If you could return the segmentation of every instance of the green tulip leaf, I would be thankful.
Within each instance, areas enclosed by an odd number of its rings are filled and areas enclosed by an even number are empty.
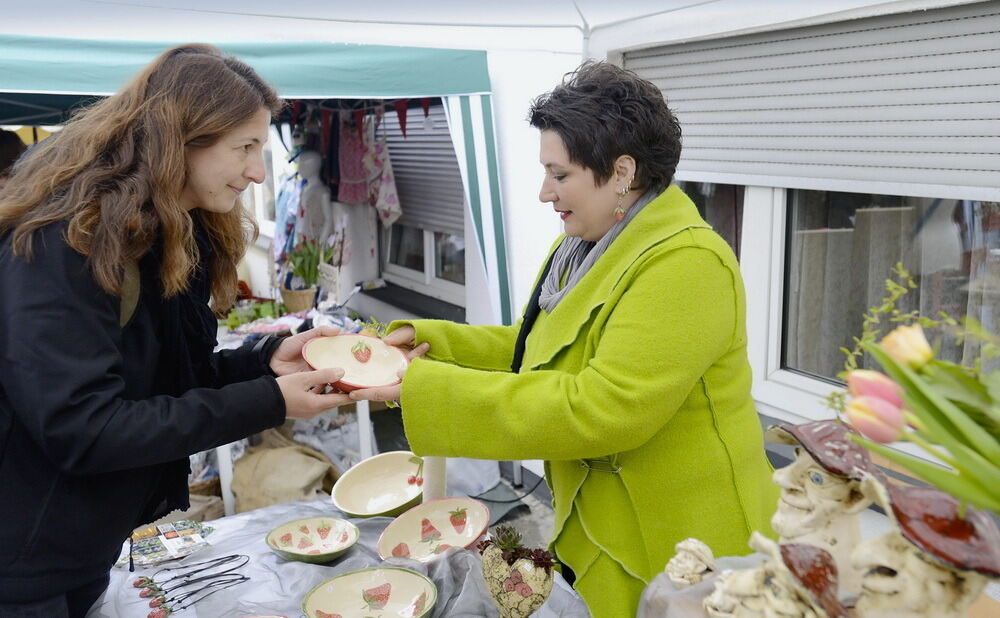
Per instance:
[[[988,374],[984,374],[979,378],[985,387],[992,401],[992,406],[995,411],[1000,407],[1000,370],[996,370]]]
[[[898,452],[884,445],[871,441],[859,436],[851,435],[851,439],[868,449],[902,466],[938,489],[950,494],[979,508],[990,510],[1000,515],[1000,499],[984,488],[955,473],[906,454]]]
[[[987,407],[985,408],[973,407],[961,402],[952,402],[960,409],[997,440],[1000,441],[1000,407]]]
[[[993,404],[986,386],[982,383],[964,367],[943,361],[931,361],[922,368],[921,375],[937,392],[954,402],[961,402],[975,408],[987,408]]]

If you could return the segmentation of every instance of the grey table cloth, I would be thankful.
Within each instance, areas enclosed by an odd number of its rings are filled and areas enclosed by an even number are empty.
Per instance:
[[[249,582],[215,593],[188,609],[172,615],[181,618],[242,618],[247,616],[271,614],[295,618],[302,616],[301,601],[311,589],[327,579],[346,572],[385,564],[407,568],[427,575],[438,587],[438,599],[431,618],[495,618],[499,615],[488,594],[481,572],[481,560],[477,551],[450,549],[439,559],[426,565],[402,557],[380,561],[375,549],[380,534],[392,520],[386,517],[350,520],[360,529],[360,539],[345,555],[327,565],[315,565],[285,560],[270,551],[264,541],[265,535],[279,524],[296,519],[319,516],[348,518],[338,511],[328,499],[280,504],[208,522],[215,530],[207,538],[211,546],[169,566],[198,562],[231,554],[250,555],[250,562],[238,571],[251,578]],[[112,570],[110,586],[88,614],[88,618],[145,618],[151,610],[146,599],[140,599],[132,583],[139,575],[153,575],[158,567],[132,573],[118,567]],[[589,614],[583,601],[557,573],[551,597],[535,614],[535,618],[587,618]]]

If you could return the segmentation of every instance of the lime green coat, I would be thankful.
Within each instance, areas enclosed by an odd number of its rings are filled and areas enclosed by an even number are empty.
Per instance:
[[[745,295],[738,264],[729,246],[701,218],[692,202],[673,185],[641,211],[578,284],[550,314],[542,313],[529,335],[521,373],[509,372],[518,326],[468,326],[434,319],[414,321],[417,341],[431,343],[427,358],[414,361],[403,378],[401,402],[406,435],[417,454],[506,460],[543,459],[555,506],[554,548],[582,579],[589,564],[578,564],[588,547],[607,555],[629,575],[648,583],[675,553],[674,544],[690,536],[704,540],[718,556],[750,553],[746,543],[752,529],[768,532],[778,493],[770,478],[772,470],[765,457],[762,433],[750,394],[751,374],[746,352]],[[620,474],[587,469],[580,459],[615,455]],[[622,612],[633,611],[638,598],[620,599]],[[615,596],[610,585],[603,594]]]

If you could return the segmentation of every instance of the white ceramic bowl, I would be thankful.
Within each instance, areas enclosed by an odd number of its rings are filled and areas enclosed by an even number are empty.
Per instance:
[[[302,356],[313,369],[342,368],[345,372],[344,377],[332,386],[347,393],[362,388],[368,388],[396,384],[400,382],[398,373],[406,368],[408,363],[406,355],[398,348],[386,344],[380,339],[365,335],[356,334],[314,338],[303,345]]]
[[[345,573],[325,581],[314,588],[306,595],[302,603],[303,614],[309,618],[363,618],[375,616],[418,618],[430,615],[437,598],[437,591],[433,582],[422,574],[410,570],[393,567],[376,567]]]
[[[371,457],[352,467],[337,480],[330,495],[337,509],[352,517],[395,516],[420,503],[422,496],[422,460],[409,451],[393,451]]]
[[[452,497],[433,500],[413,507],[392,521],[382,533],[376,547],[381,558],[406,557],[422,562],[428,562],[438,557],[449,547],[468,548],[478,541],[488,526],[490,515],[488,508],[482,503],[474,499],[462,497]]]
[[[286,559],[318,564],[332,561],[343,554],[355,544],[359,537],[359,530],[355,525],[343,519],[331,517],[312,517],[284,523],[270,531],[264,539],[271,550]]]

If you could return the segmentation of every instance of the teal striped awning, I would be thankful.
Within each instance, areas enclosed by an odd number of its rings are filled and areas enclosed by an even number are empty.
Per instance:
[[[285,98],[314,99],[337,98],[402,98],[478,94],[491,92],[485,50],[459,50],[316,42],[218,43],[221,49],[239,57],[255,68]],[[0,124],[56,124],[64,112],[95,95],[113,94],[155,56],[179,42],[71,39],[0,34]]]

